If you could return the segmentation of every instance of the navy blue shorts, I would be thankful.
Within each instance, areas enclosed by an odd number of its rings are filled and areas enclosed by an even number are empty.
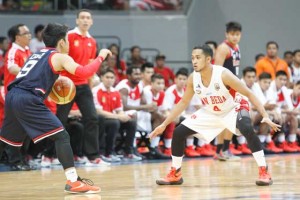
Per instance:
[[[27,134],[32,140],[35,144],[45,138],[64,130],[62,123],[60,121],[45,105],[42,98],[32,93],[32,92],[17,88],[12,88],[6,96],[5,103],[5,115],[3,124],[2,129],[0,133],[0,140],[4,142],[13,146],[22,146],[24,140]]]

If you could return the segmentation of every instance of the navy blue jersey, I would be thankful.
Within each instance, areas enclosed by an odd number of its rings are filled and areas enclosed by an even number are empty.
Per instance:
[[[225,43],[230,49],[230,54],[228,54],[223,65],[224,67],[228,69],[234,74],[237,76],[238,76],[240,61],[241,56],[240,51],[238,46],[236,47],[234,47],[229,43],[225,41]]]
[[[50,92],[54,83],[59,76],[58,72],[55,72],[52,67],[50,61],[51,55],[57,51],[54,49],[43,49],[38,52],[31,55],[26,62],[17,76],[15,80],[8,86],[8,91],[14,87],[15,87],[30,91],[39,96],[45,98]]]

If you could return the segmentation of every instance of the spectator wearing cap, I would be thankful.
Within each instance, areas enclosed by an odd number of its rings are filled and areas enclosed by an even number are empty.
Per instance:
[[[156,57],[156,66],[154,68],[155,73],[161,74],[164,78],[165,83],[165,87],[167,88],[174,83],[175,76],[173,71],[167,66],[165,66],[165,62],[166,56],[162,54],[158,54]]]
[[[44,29],[44,25],[40,24],[36,26],[34,30],[35,36],[35,38],[31,39],[29,46],[31,52],[35,53],[36,52],[46,47],[45,46],[45,45],[42,39],[42,30]]]

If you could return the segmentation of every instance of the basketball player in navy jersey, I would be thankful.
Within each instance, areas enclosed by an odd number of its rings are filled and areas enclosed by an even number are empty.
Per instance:
[[[76,63],[68,54],[69,48],[69,44],[67,35],[68,27],[58,24],[48,24],[45,28],[42,35],[43,40],[47,48],[43,49],[29,57],[14,81],[8,87],[9,91],[5,100],[5,118],[3,123],[3,127],[0,133],[0,158],[4,148],[7,144],[12,146],[21,147],[26,134],[36,143],[47,137],[51,139],[55,142],[56,151],[58,158],[64,169],[67,180],[65,191],[71,193],[96,193],[100,192],[100,188],[95,186],[85,179],[80,179],[74,167],[73,153],[71,148],[69,135],[66,131],[58,118],[47,108],[43,102],[50,92],[54,83],[58,77],[61,71],[65,70],[79,77],[89,77],[97,71],[102,62],[111,52],[106,49],[102,49],[96,59],[90,64],[83,66]]]
[[[226,32],[225,34],[226,40],[217,47],[214,64],[222,66],[226,68],[230,71],[235,75],[238,76],[239,71],[240,59],[241,57],[238,43],[240,42],[241,37],[242,27],[240,23],[236,22],[230,22],[226,24]],[[233,134],[228,130],[224,130],[217,138],[217,143],[216,158],[223,161],[230,160],[238,160],[241,158],[234,155],[229,150],[229,145],[232,139]]]
[[[202,107],[189,117],[184,120],[174,131],[172,142],[172,166],[169,173],[166,177],[155,181],[159,185],[178,185],[183,183],[181,168],[185,145],[186,138],[192,135],[210,142],[226,128],[233,132],[237,127],[246,138],[249,146],[259,167],[259,177],[255,184],[260,186],[272,184],[272,179],[268,172],[264,155],[260,141],[254,131],[248,111],[245,111],[243,107],[239,107],[239,103],[235,99],[235,91],[247,97],[250,101],[256,107],[263,117],[262,123],[266,123],[275,131],[279,130],[280,125],[275,124],[269,119],[268,115],[263,106],[254,94],[234,75],[228,70],[222,66],[212,65],[211,62],[213,56],[212,49],[207,45],[195,47],[192,52],[192,63],[195,71],[189,77],[185,93],[181,100],[173,109],[164,122],[160,125],[149,135],[150,139],[154,138],[163,133],[167,126],[169,124],[186,109],[194,94],[200,96],[202,103]]]

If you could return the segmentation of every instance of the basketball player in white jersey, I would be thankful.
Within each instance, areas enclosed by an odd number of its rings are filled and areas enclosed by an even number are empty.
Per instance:
[[[191,116],[183,121],[174,131],[172,142],[172,168],[167,176],[156,181],[157,185],[178,185],[183,183],[181,168],[185,144],[185,140],[188,136],[193,135],[209,142],[225,129],[235,133],[236,125],[240,131],[246,138],[253,155],[259,167],[259,178],[255,183],[260,186],[269,185],[273,182],[268,172],[263,150],[259,140],[255,134],[250,120],[249,112],[239,108],[239,103],[235,101],[235,91],[247,97],[251,102],[263,116],[262,123],[267,123],[273,130],[278,131],[281,126],[274,123],[269,119],[268,115],[263,106],[255,96],[240,80],[227,69],[221,66],[211,65],[212,53],[212,49],[207,45],[195,47],[192,52],[192,63],[194,67],[194,71],[189,78],[185,94],[181,100],[174,108],[164,122],[153,131],[149,136],[152,139],[163,132],[168,124],[172,122],[188,105],[194,94],[197,94],[201,98],[203,106]]]

